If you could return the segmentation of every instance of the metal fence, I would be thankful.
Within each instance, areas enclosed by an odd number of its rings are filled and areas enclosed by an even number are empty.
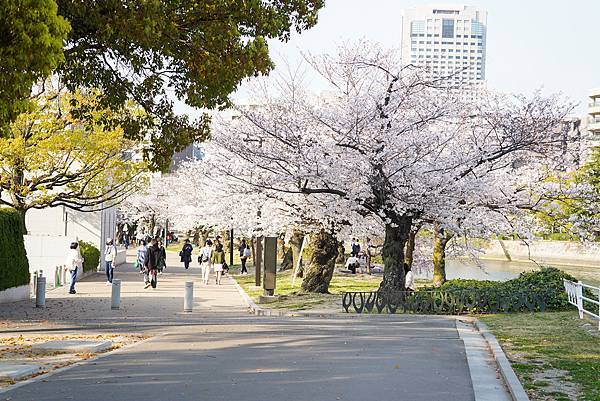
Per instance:
[[[543,290],[509,291],[490,288],[481,288],[468,291],[428,291],[406,292],[400,291],[384,292],[380,291],[370,292],[345,292],[342,298],[342,306],[345,312],[366,313],[408,313],[458,315],[469,313],[496,313],[545,311],[548,303],[552,296],[552,292]]]
[[[586,315],[590,316],[598,321],[598,328],[600,331],[600,287],[595,287],[585,284],[580,281],[578,282],[574,282],[564,279],[563,282],[570,303],[578,308],[579,316],[582,319]],[[595,296],[597,299],[590,298]]]

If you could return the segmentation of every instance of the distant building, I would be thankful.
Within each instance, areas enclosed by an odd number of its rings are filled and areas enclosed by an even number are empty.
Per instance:
[[[200,149],[195,144],[191,144],[181,151],[174,154],[172,159],[171,166],[169,170],[171,172],[175,171],[183,162],[190,160],[198,160],[202,158],[202,153]]]
[[[441,4],[419,6],[403,11],[402,51],[403,63],[416,65],[425,68],[429,78],[451,77],[447,81],[449,85],[460,85],[483,86],[486,75],[486,55],[487,11],[481,8],[463,5]]]
[[[590,133],[595,140],[600,140],[600,88],[590,91],[588,109],[588,124],[587,128]]]

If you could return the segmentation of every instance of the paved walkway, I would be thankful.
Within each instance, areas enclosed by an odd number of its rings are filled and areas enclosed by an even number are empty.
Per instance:
[[[26,330],[83,330],[146,331],[157,335],[151,340],[83,365],[55,374],[46,380],[29,384],[0,395],[0,400],[22,401],[67,400],[96,401],[109,399],[135,401],[168,400],[320,401],[331,400],[421,400],[425,401],[448,400],[470,401],[475,397],[464,345],[453,319],[415,316],[372,316],[330,319],[292,318],[261,318],[249,315],[231,280],[227,278],[222,286],[195,284],[196,312],[182,314],[183,283],[191,278],[199,282],[199,269],[186,272],[181,268],[171,267],[161,276],[156,290],[144,290],[140,275],[128,267],[116,274],[123,279],[122,310],[111,312],[109,301],[110,288],[96,275],[78,284],[78,295],[71,297],[61,289],[49,293],[47,310],[38,310],[25,303],[12,304],[11,308],[1,307],[0,319],[37,319],[41,321],[27,325]],[[15,330],[9,323],[4,331]]]

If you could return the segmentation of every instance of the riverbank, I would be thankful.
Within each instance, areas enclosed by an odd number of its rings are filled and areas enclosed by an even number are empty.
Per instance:
[[[487,324],[500,342],[519,378],[528,392],[532,401],[552,400],[561,401],[577,400],[600,401],[600,336],[596,325],[592,321],[579,319],[577,312],[575,310],[566,312],[532,313],[477,316]]]

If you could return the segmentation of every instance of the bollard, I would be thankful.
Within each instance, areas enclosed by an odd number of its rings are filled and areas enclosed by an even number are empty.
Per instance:
[[[184,305],[184,312],[192,312],[193,308],[193,282],[185,282],[185,286]]]
[[[45,299],[46,281],[46,277],[40,276],[37,277],[36,290],[36,307],[39,308],[44,308],[45,306]]]
[[[119,279],[113,279],[112,284],[111,306],[112,311],[113,310],[118,310],[120,307],[120,300],[121,280]]]

